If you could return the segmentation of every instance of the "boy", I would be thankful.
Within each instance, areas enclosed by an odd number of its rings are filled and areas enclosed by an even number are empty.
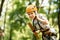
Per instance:
[[[36,30],[40,30],[42,33],[42,39],[45,40],[56,40],[56,33],[54,29],[50,28],[49,22],[48,22],[47,18],[42,15],[43,14],[38,14],[37,11],[37,7],[34,5],[29,5],[26,9],[26,13],[27,13],[30,19],[32,19],[33,27],[34,25],[35,29],[33,32],[38,31]]]

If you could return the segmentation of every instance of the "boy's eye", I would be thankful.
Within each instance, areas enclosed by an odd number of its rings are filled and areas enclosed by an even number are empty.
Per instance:
[[[29,13],[28,15],[30,15]]]
[[[28,13],[28,15],[32,14],[34,13]]]
[[[34,13],[30,13],[27,15],[29,15]]]
[[[32,12],[31,14],[33,14]]]

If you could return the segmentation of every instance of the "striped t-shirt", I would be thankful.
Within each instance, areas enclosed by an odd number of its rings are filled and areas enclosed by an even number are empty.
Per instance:
[[[34,28],[35,26],[36,30],[39,30],[40,28],[40,26],[45,30],[46,28],[50,28],[49,23],[46,25],[47,24],[44,25],[40,20],[39,22],[40,25],[39,27],[38,22],[36,19],[33,19],[33,23],[32,21]],[[46,17],[42,14],[38,14],[38,17],[43,20],[47,20],[48,21]]]

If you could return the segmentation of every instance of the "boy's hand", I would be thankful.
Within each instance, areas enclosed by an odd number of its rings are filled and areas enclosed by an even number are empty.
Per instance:
[[[35,31],[38,33],[41,31],[39,30]]]

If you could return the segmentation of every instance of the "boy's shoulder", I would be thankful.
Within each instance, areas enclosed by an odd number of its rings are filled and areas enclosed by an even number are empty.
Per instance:
[[[41,13],[38,13],[38,16],[42,17],[46,17],[46,15]]]
[[[47,18],[46,14],[44,14],[38,13],[39,18],[44,19],[42,20],[47,20]]]

